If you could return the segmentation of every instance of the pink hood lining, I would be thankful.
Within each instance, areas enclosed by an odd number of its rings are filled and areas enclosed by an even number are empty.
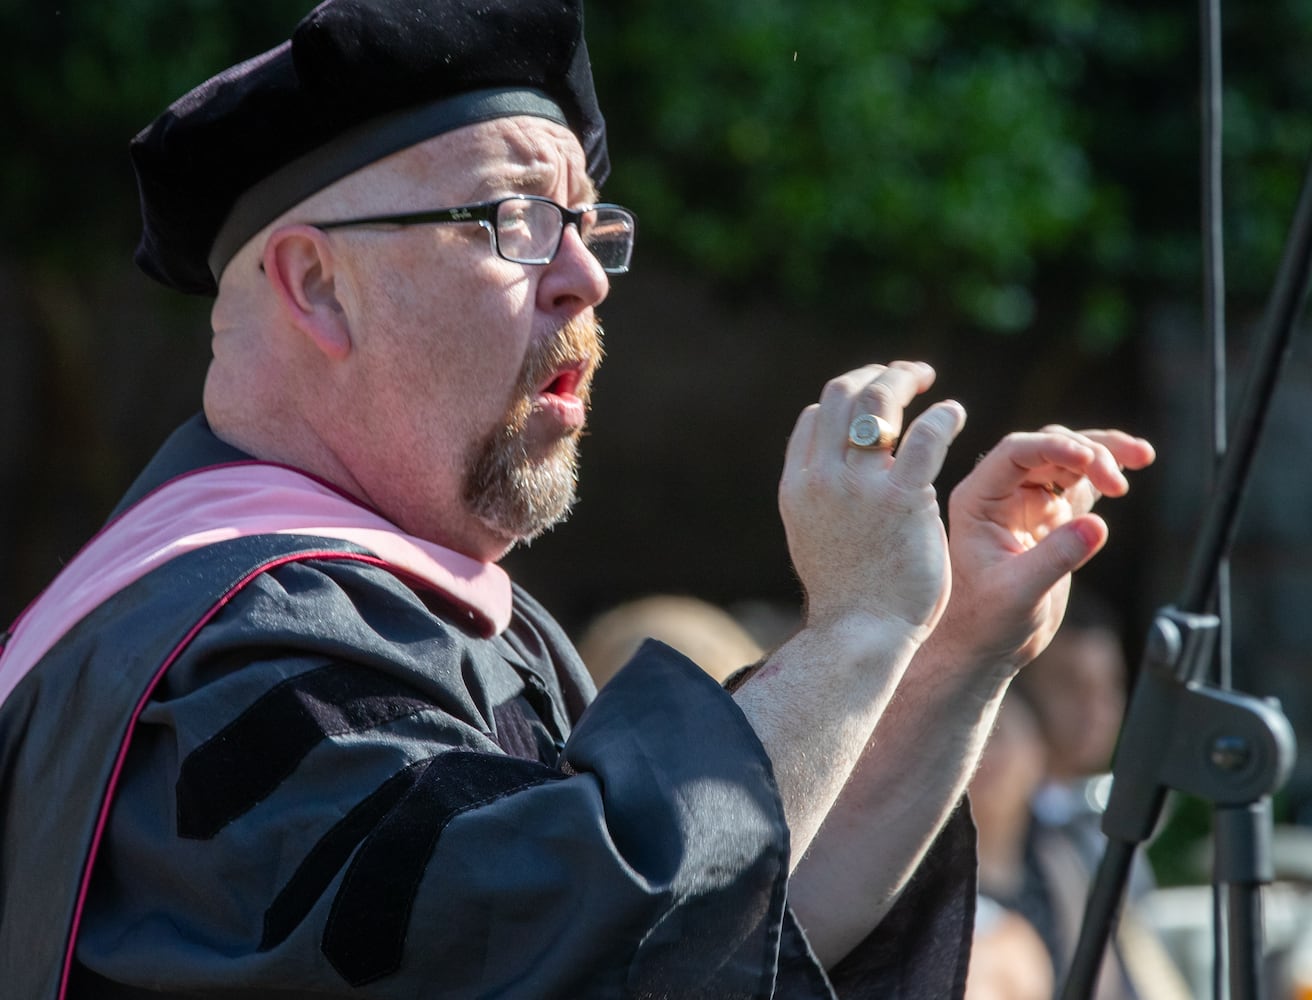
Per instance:
[[[350,542],[365,548],[403,574],[443,594],[468,611],[477,628],[489,636],[503,631],[511,619],[512,593],[509,577],[502,569],[410,535],[328,485],[294,469],[260,462],[241,462],[206,468],[173,479],[139,501],[95,535],[13,625],[11,640],[0,655],[0,701],[4,700],[25,675],[70,628],[110,597],[164,563],[193,550],[222,541],[263,534],[300,534]]]

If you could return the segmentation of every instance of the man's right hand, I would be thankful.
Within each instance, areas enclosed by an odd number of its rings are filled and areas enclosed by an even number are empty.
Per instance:
[[[807,592],[804,626],[777,650],[733,695],[771,759],[789,833],[794,872],[844,789],[914,656],[943,614],[951,587],[947,541],[933,485],[950,444],[964,424],[964,410],[954,402],[937,403],[907,425],[898,449],[860,447],[848,440],[850,424],[862,413],[880,417],[895,435],[903,430],[904,409],[934,382],[934,371],[925,364],[898,362],[861,368],[829,381],[818,402],[801,413],[789,443],[778,495],[794,566]],[[806,906],[803,921],[815,952],[827,963],[845,955],[889,906],[936,831],[934,816],[910,834],[899,828],[892,844],[882,845],[883,855],[894,860],[882,882],[867,876],[881,854],[852,866],[850,843],[879,843],[863,815],[827,828],[840,843],[832,858],[819,858],[819,869],[789,890],[801,901],[841,896],[841,866],[861,873],[860,886],[869,897],[856,906],[848,898],[838,907]],[[903,762],[892,759],[887,766],[900,771]]]
[[[815,628],[861,623],[906,629],[916,642],[925,640],[945,608],[951,583],[946,538],[933,484],[951,443],[964,424],[965,412],[955,401],[936,403],[907,427],[897,450],[858,448],[848,441],[849,424],[861,413],[875,414],[899,433],[905,408],[932,385],[936,373],[924,363],[901,361],[857,369],[827,382],[818,402],[800,415],[789,443],[778,497],[793,562],[807,595],[805,626]]]

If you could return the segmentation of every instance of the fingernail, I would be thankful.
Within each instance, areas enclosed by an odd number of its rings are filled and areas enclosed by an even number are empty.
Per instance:
[[[1091,547],[1099,543],[1101,539],[1101,532],[1096,524],[1086,519],[1079,519],[1070,523],[1087,547]]]

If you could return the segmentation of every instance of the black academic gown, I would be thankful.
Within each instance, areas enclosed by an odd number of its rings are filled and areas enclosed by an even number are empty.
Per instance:
[[[857,997],[934,1000],[961,994],[973,903],[973,833],[964,810],[953,819],[894,911],[831,977],[820,969],[787,907],[788,834],[768,757],[730,696],[686,658],[649,642],[597,697],[572,645],[540,605],[516,587],[510,624],[495,635],[447,594],[420,586],[355,544],[329,538],[286,534],[235,538],[180,555],[116,594],[63,636],[0,707],[0,980],[15,997],[561,997]],[[125,500],[124,509],[181,472],[242,459],[195,420],[176,433]]]

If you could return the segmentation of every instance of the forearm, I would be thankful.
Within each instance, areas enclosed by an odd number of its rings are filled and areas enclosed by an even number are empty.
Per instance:
[[[771,759],[790,832],[791,867],[795,868],[851,775],[918,646],[910,627],[855,618],[820,628],[805,628],[778,649],[734,695]]]
[[[895,903],[964,793],[994,720],[1005,684],[985,671],[970,673],[955,665],[936,662],[932,645],[918,655],[859,758],[853,773],[790,881],[790,903],[822,963],[831,967],[870,933]]]

